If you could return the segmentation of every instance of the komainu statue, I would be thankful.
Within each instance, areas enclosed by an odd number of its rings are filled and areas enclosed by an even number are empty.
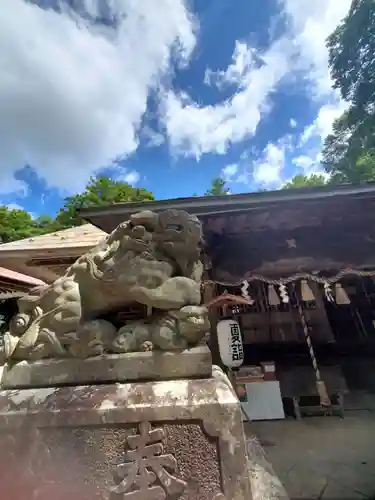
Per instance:
[[[121,224],[92,250],[82,256],[59,278],[52,284],[36,288],[19,300],[19,313],[12,319],[9,330],[4,336],[2,358],[20,360],[72,356],[84,358],[107,353],[121,353],[155,349],[168,350],[182,349],[198,344],[209,330],[207,308],[201,305],[201,282],[203,267],[200,260],[202,237],[202,228],[198,218],[182,211],[168,210],[159,214],[147,211],[132,215],[129,220]],[[148,312],[143,319],[130,322],[118,329],[103,317],[110,312],[134,303],[146,306]]]

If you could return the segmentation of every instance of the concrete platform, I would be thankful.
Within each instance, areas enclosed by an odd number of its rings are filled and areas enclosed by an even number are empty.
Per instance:
[[[255,422],[244,426],[249,437],[255,432],[263,445],[268,459],[292,500],[311,500],[315,499],[328,500],[350,499],[355,500],[373,500],[375,496],[375,411],[346,411],[344,420],[337,417],[308,417],[301,421],[289,420],[273,422]]]

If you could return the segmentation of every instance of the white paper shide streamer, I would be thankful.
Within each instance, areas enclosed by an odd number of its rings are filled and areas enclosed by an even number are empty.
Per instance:
[[[249,287],[249,282],[246,280],[244,280],[241,284],[241,293],[242,297],[249,300],[249,305],[253,305],[254,303],[254,301],[250,295],[248,291]]]
[[[244,360],[244,355],[242,338],[239,323],[232,319],[225,319],[218,322],[217,327],[217,334],[220,356],[224,365],[229,368],[235,368],[241,366]]]

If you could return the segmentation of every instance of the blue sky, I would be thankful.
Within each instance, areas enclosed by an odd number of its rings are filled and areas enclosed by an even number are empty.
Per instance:
[[[0,87],[0,203],[24,208],[33,214],[54,213],[61,207],[65,196],[82,190],[91,175],[103,173],[153,191],[158,199],[203,194],[214,177],[223,176],[233,193],[279,188],[297,173],[311,174],[320,170],[320,154],[322,142],[331,129],[333,121],[346,107],[331,85],[325,40],[348,11],[350,0],[199,0],[189,2],[182,0],[1,0],[0,5]]]

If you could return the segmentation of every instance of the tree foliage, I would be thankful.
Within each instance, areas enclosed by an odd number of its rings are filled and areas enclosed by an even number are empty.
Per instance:
[[[65,199],[64,206],[57,215],[55,219],[47,215],[42,215],[35,219],[25,210],[11,209],[5,206],[0,206],[0,243],[5,243],[16,240],[41,235],[82,224],[84,222],[79,216],[79,209],[93,206],[132,201],[151,201],[155,199],[152,193],[142,188],[135,188],[128,184],[118,181],[113,181],[106,177],[102,176],[97,178],[91,178],[88,184],[83,192]]]
[[[323,160],[326,170],[340,179],[351,182],[361,182],[375,179],[373,167],[373,154],[375,147],[375,0],[353,0],[348,14],[327,40],[331,73],[335,88],[339,89],[342,97],[348,102],[349,106],[347,110],[334,124],[332,134],[326,138],[323,151]]]
[[[50,232],[50,223],[54,219],[44,216],[34,220],[30,214],[24,210],[18,209],[10,209],[6,206],[0,206],[0,243],[5,243],[29,237],[36,236]]]
[[[213,179],[211,185],[211,187],[205,192],[204,196],[217,196],[229,194],[230,190],[229,189],[226,185],[226,183],[223,179],[218,177]]]
[[[93,206],[106,205],[123,202],[148,201],[152,201],[155,199],[152,193],[143,188],[135,188],[127,183],[112,180],[105,176],[101,176],[96,178],[91,178],[88,184],[83,192],[65,199],[64,205],[56,217],[56,221],[60,228],[66,228],[82,224],[83,222],[79,215],[79,209],[86,208]]]
[[[357,108],[362,109],[374,106],[375,102],[374,82],[375,74],[375,62],[374,58],[375,48],[375,0],[353,0],[347,15],[327,40],[327,45],[329,52],[329,61],[334,87],[339,89],[343,98]]]
[[[326,185],[327,181],[325,176],[321,174],[313,174],[308,176],[301,174],[295,176],[288,182],[283,186],[283,189],[299,188],[316,187],[320,187]]]

